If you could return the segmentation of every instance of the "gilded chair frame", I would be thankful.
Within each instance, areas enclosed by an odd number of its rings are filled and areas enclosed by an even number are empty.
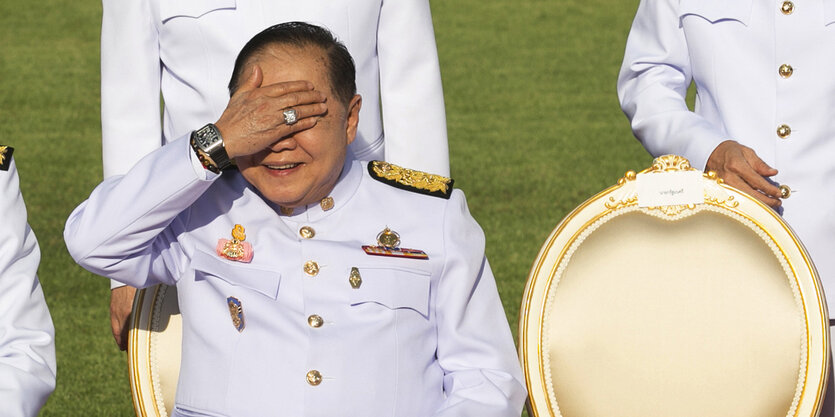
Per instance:
[[[176,287],[164,285],[157,285],[152,287],[138,290],[134,299],[133,310],[128,337],[128,363],[131,391],[135,412],[138,417],[166,417],[172,414],[178,375],[181,350],[182,324],[179,312]]]
[[[638,173],[630,171],[614,185],[599,193],[583,203],[561,221],[546,240],[533,265],[527,281],[520,313],[519,334],[519,352],[529,392],[528,412],[530,416],[562,416],[553,388],[547,357],[543,347],[548,336],[545,327],[545,317],[549,307],[549,301],[564,270],[578,244],[601,224],[627,212],[638,212],[668,220],[675,220],[705,210],[717,212],[747,224],[766,242],[774,242],[774,249],[785,270],[794,280],[795,296],[801,300],[805,325],[805,348],[795,397],[787,416],[818,416],[825,391],[829,367],[829,318],[819,279],[809,256],[789,226],[771,209],[755,199],[727,185],[713,173],[700,173],[704,196],[702,203],[639,208],[637,182],[638,175],[654,175],[673,172],[696,172],[685,158],[669,155],[655,159],[653,166]]]

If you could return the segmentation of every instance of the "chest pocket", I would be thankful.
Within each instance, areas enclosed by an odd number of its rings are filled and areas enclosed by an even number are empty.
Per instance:
[[[236,0],[162,0],[159,5],[160,9],[160,18],[163,23],[170,19],[176,17],[183,17],[198,18],[208,13],[216,10],[231,9],[236,9]]]
[[[375,303],[393,310],[404,308],[414,310],[428,319],[430,287],[430,276],[428,272],[416,270],[372,267],[373,268],[362,268],[358,269],[361,275],[361,284],[356,288],[351,289],[350,296],[350,302],[352,306],[368,303]]]
[[[716,23],[721,21],[732,20],[747,25],[750,19],[753,5],[752,0],[736,0],[732,1],[722,0],[680,0],[679,11],[680,23],[688,16],[694,16],[702,18],[712,23]]]
[[[195,273],[195,280],[205,279],[211,284],[213,279],[218,279],[230,285],[250,289],[272,299],[277,299],[281,275],[276,271],[259,268],[248,264],[223,260],[214,254],[209,254],[197,249],[192,258],[191,266]]]

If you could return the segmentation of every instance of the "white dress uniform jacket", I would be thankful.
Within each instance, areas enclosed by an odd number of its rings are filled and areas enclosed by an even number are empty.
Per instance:
[[[618,91],[623,110],[630,119],[634,133],[652,155],[677,154],[687,157],[694,167],[703,168],[715,147],[724,140],[732,139],[755,150],[764,161],[779,171],[772,181],[791,187],[792,194],[783,201],[783,215],[809,250],[821,276],[826,292],[835,295],[835,193],[831,190],[835,175],[835,16],[835,0],[803,0],[783,1],[747,0],[642,0],[629,35],[623,64],[618,81]],[[698,91],[695,112],[688,111],[684,97],[692,79]],[[830,316],[835,316],[835,302],[830,302]]]
[[[313,204],[288,214],[264,199],[236,170],[215,176],[198,165],[185,137],[152,153],[124,176],[107,179],[70,215],[64,235],[71,254],[85,269],[140,288],[159,283],[177,285],[183,320],[183,352],[174,414],[180,416],[519,416],[526,392],[511,335],[484,251],[484,234],[467,210],[464,194],[455,189],[449,200],[398,189],[371,178],[366,163],[348,161],[331,196],[333,206]],[[428,260],[368,255],[362,245],[377,245],[377,235],[387,227],[401,235],[402,247],[426,251]],[[236,224],[243,226],[254,257],[248,262],[231,261],[216,254],[219,238],[229,239]]]
[[[0,229],[0,413],[3,417],[36,416],[56,386],[56,366],[53,325],[40,284],[36,275],[40,259],[40,252],[35,235],[27,223],[27,213],[19,188],[19,181],[14,161],[5,158],[11,158],[7,149],[6,153],[0,150],[0,168],[0,186],[0,216],[3,220]]]
[[[163,144],[218,119],[229,101],[228,84],[237,54],[250,38],[267,27],[287,21],[304,21],[328,28],[344,43],[355,60],[358,92],[363,96],[362,123],[351,149],[358,159],[385,159],[391,162],[448,176],[449,168],[445,113],[439,66],[428,0],[177,0],[103,0],[101,58],[103,157],[105,177],[124,173],[142,157]],[[164,100],[164,125],[160,127],[160,91]],[[387,137],[384,155],[383,124]]]

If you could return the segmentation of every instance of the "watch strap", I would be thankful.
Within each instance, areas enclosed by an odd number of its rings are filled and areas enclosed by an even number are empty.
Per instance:
[[[206,153],[201,150],[197,145],[194,136],[190,140],[190,144],[193,151],[201,164],[205,169],[210,171],[216,174],[220,174],[220,170],[216,164],[212,161],[210,159]]]

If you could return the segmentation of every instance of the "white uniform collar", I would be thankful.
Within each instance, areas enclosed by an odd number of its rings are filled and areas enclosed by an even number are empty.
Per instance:
[[[282,208],[276,208],[282,218],[296,222],[314,222],[323,218],[335,211],[346,205],[350,199],[355,194],[363,175],[363,170],[361,162],[355,160],[349,156],[346,160],[339,178],[334,188],[328,196],[319,202],[305,206],[295,208],[291,210]]]

